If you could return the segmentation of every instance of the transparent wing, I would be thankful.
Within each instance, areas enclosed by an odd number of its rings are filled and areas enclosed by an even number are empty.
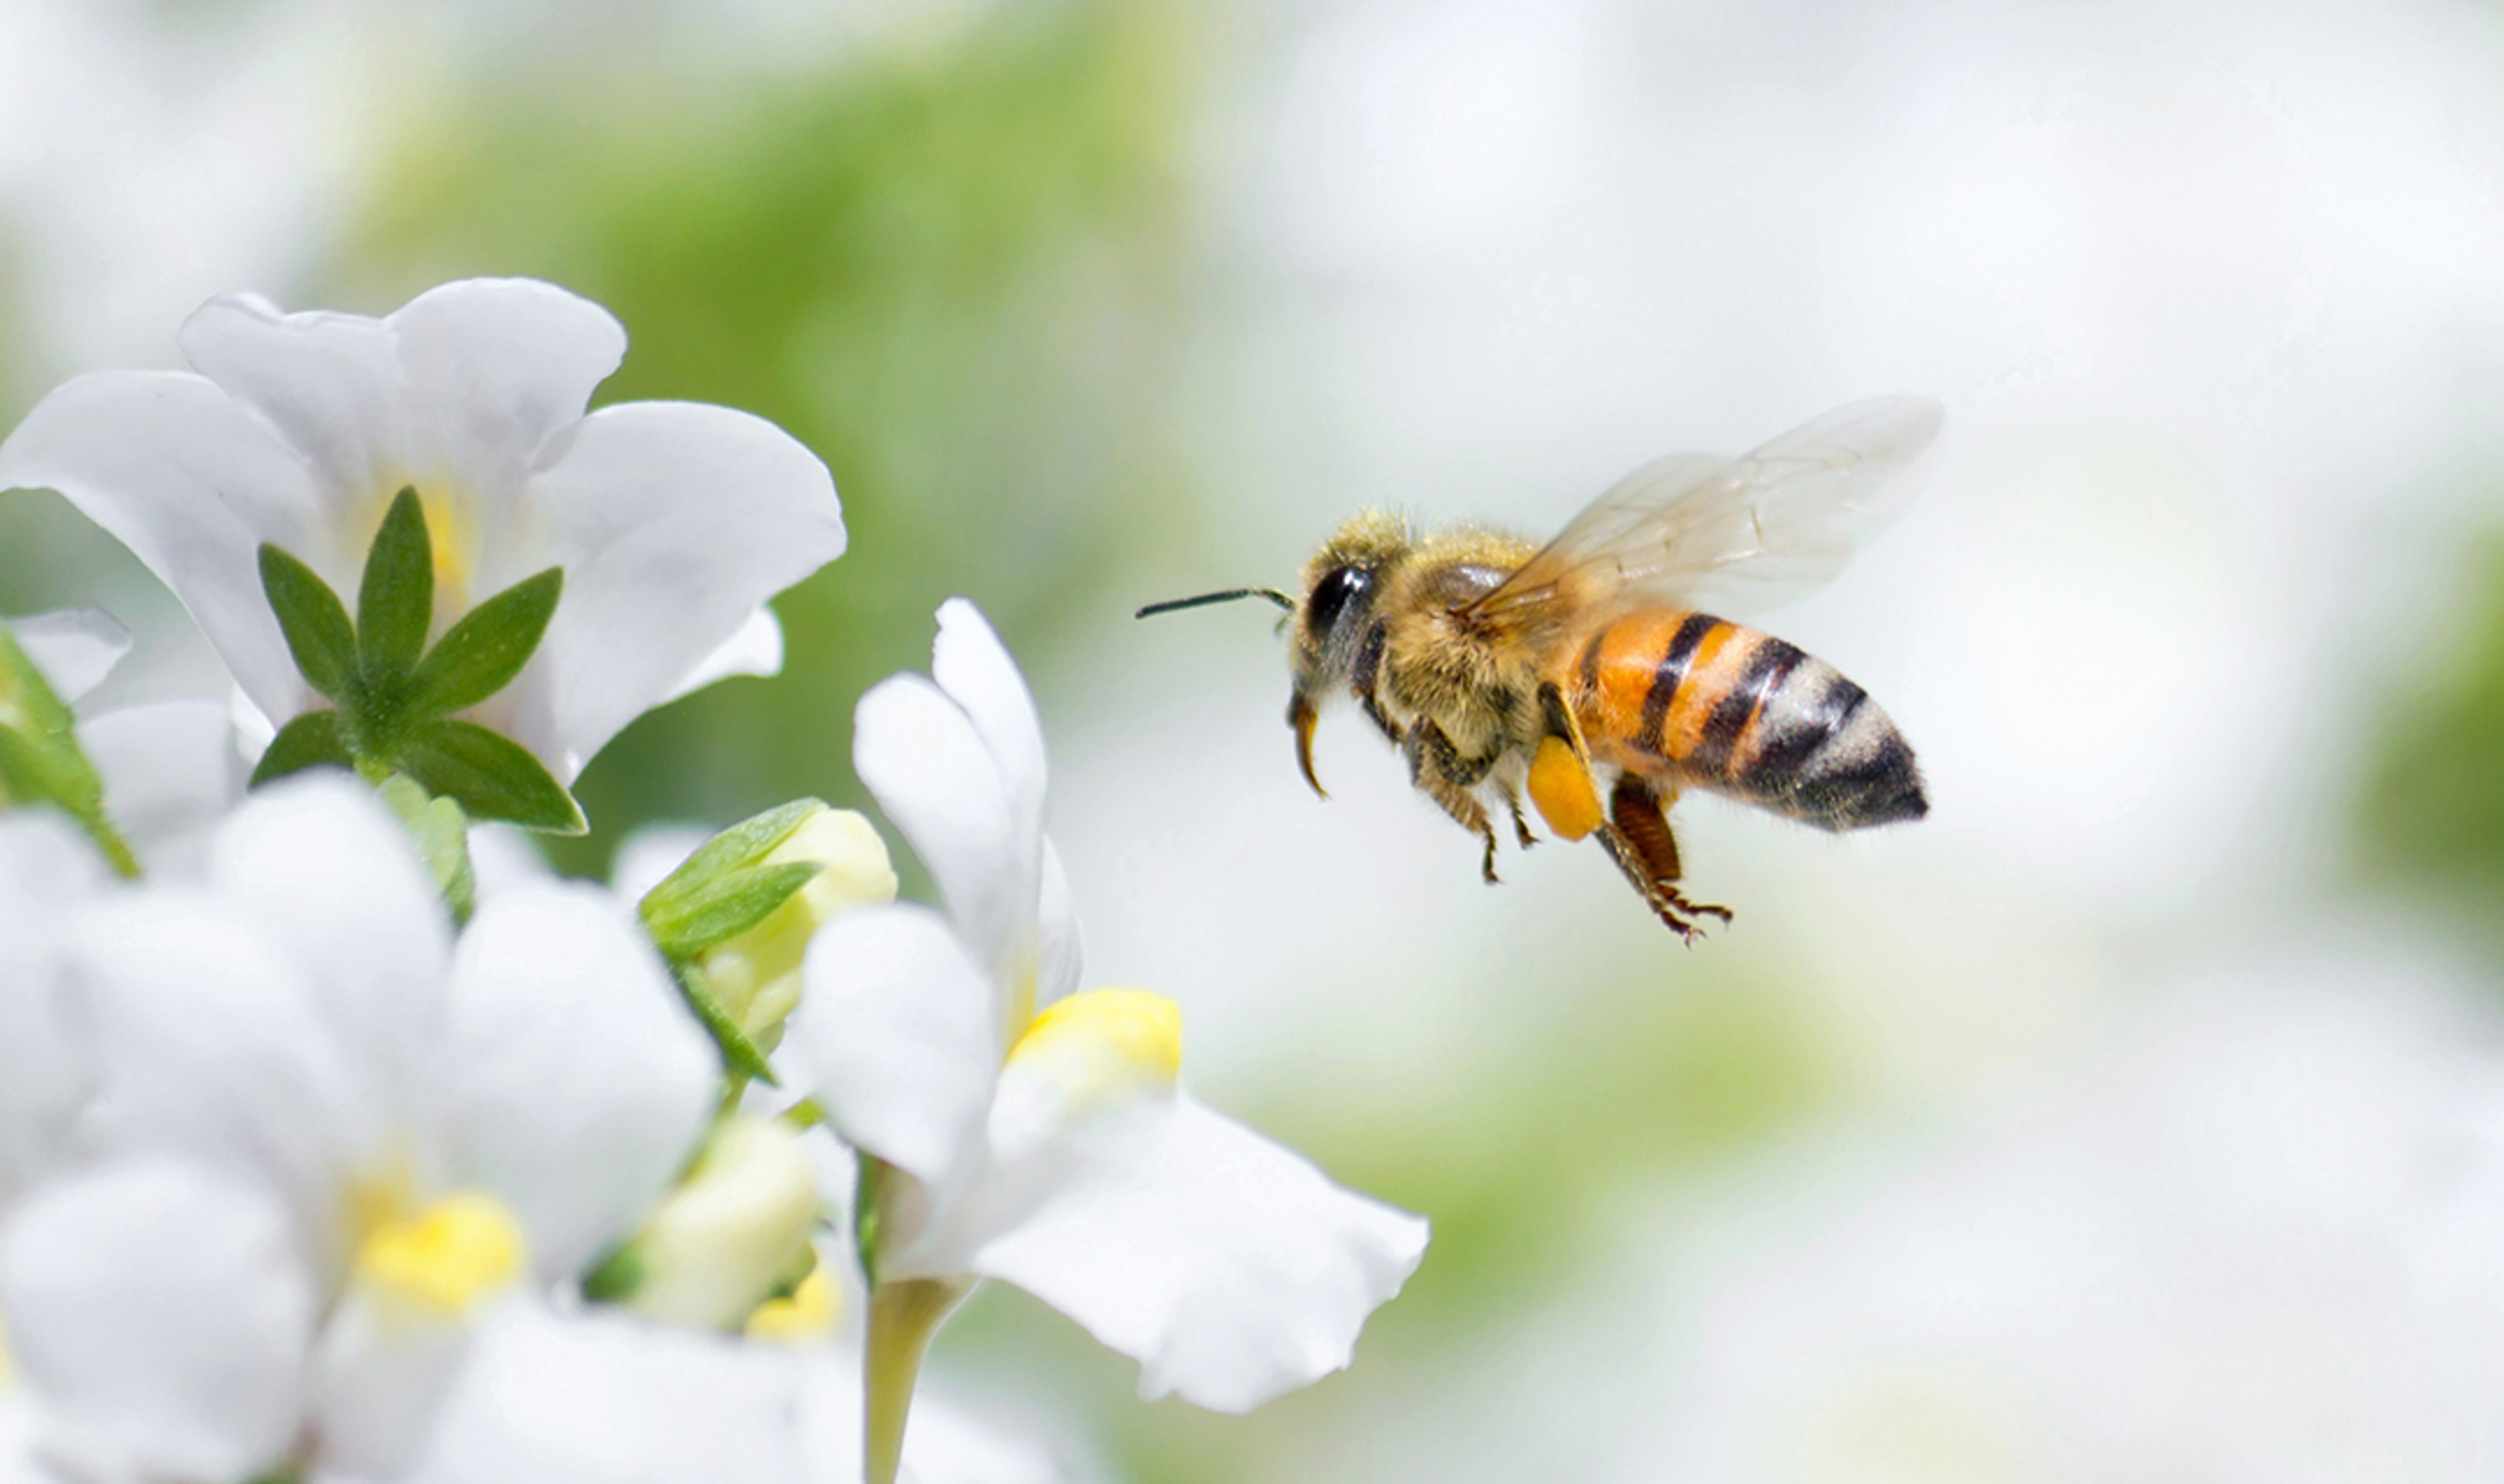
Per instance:
[[[1502,585],[1473,605],[1475,615],[1508,631],[1532,631],[1613,608],[1672,604],[1737,617],[1794,601],[1831,579],[1857,548],[1891,521],[1912,495],[1915,481],[1895,479],[1937,434],[1943,409],[1929,397],[1892,397],[1857,402],[1828,413],[1735,460],[1697,454],[1671,455],[1644,466],[1608,490]]]

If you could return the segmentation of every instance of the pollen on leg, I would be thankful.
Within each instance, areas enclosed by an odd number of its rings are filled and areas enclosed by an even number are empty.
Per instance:
[[[1591,834],[1601,823],[1601,808],[1588,768],[1564,739],[1551,735],[1542,740],[1529,773],[1528,789],[1533,805],[1549,827],[1566,840],[1581,840]]]

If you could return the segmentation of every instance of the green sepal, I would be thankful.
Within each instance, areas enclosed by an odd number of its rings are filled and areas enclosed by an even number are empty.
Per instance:
[[[317,766],[354,767],[341,728],[339,711],[325,709],[298,714],[279,730],[255,768],[250,780],[252,787]]]
[[[580,1280],[580,1293],[586,1302],[609,1304],[618,1303],[632,1296],[644,1282],[643,1260],[634,1242],[628,1240],[619,1242],[605,1251]]]
[[[446,714],[474,706],[500,691],[517,675],[536,651],[559,601],[563,585],[562,569],[550,568],[516,583],[477,605],[451,627],[416,668],[405,703],[411,713],[427,716]]]
[[[467,817],[458,803],[449,798],[432,798],[418,782],[401,774],[393,774],[376,790],[412,836],[419,854],[459,925],[466,925],[475,909],[475,883],[468,843]]]
[[[409,727],[392,761],[432,794],[456,800],[471,818],[507,822],[547,833],[581,834],[588,828],[576,801],[530,752],[504,737],[473,723],[448,718],[436,718]]]
[[[0,624],[0,808],[47,803],[64,811],[92,841],[119,876],[133,880],[141,874],[138,861],[106,815],[104,781],[76,741],[74,714],[5,627]]]
[[[675,977],[683,998],[715,1042],[722,1056],[726,1073],[734,1079],[743,1078],[769,1086],[780,1086],[765,1056],[721,1007],[705,983],[701,970],[691,963],[675,963]]]
[[[641,910],[647,925],[660,917],[682,915],[717,878],[754,866],[814,815],[829,808],[823,801],[805,797],[766,811],[718,833],[702,846],[642,899]]]
[[[645,928],[662,954],[675,960],[690,958],[739,935],[770,915],[821,871],[819,865],[804,861],[745,869],[713,878],[694,891],[673,895],[665,911],[653,912],[648,896],[643,913]]]
[[[361,669],[368,684],[385,685],[407,676],[417,664],[433,618],[434,557],[422,502],[413,486],[396,496],[369,549],[361,583],[355,626]]]
[[[881,1211],[880,1193],[887,1164],[875,1156],[862,1152],[856,1162],[855,1193],[852,1209],[852,1232],[855,1254],[866,1288],[875,1293],[879,1281],[877,1255]]]
[[[346,701],[357,666],[357,638],[345,606],[329,585],[303,562],[266,541],[258,548],[261,581],[297,668],[314,690],[332,701]]]

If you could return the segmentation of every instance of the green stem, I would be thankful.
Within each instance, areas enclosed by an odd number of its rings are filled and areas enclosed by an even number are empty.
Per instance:
[[[865,1395],[864,1468],[866,1484],[894,1484],[899,1468],[905,1431],[918,1374],[929,1341],[947,1316],[973,1287],[971,1281],[919,1279],[879,1284],[872,1293],[867,1327],[864,1377]]]

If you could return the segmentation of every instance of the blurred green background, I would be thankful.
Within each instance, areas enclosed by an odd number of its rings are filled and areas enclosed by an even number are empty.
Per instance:
[[[2490,24],[2437,7],[2335,7],[2295,26],[2253,5],[2021,19],[1950,10],[1232,4],[1110,0],[914,9],[60,3],[17,19],[22,101],[0,115],[0,411],[83,369],[167,362],[180,313],[227,288],[377,314],[446,278],[530,273],[606,303],[633,343],[599,400],[688,397],[775,419],[835,469],[852,550],[779,600],[790,663],[644,716],[583,774],[592,835],[550,846],[563,870],[597,875],[624,832],[658,819],[725,822],[802,792],[867,807],[848,766],[852,705],[881,675],[924,666],[937,603],[975,597],[1028,667],[1053,735],[1058,833],[1093,934],[1094,982],[1142,980],[1184,1000],[1200,1090],[1436,1228],[1426,1265],[1371,1328],[1353,1371],[1239,1420],[1130,1398],[1134,1369],[1022,1295],[989,1291],[940,1341],[941,1378],[1015,1401],[1129,1480],[2257,1477],[2320,1444],[2320,1396],[2343,1396],[2335,1477],[2450,1477],[2504,1397],[2481,1263],[2411,1291],[2387,1343],[2449,1346],[2432,1394],[2341,1391],[2342,1311],[2208,1299],[2206,1233],[2338,1232],[2310,1257],[2255,1265],[2292,1295],[2375,1288],[2390,1251],[2504,1249],[2456,1211],[2504,1209],[2484,1187],[2421,1204],[2345,1185],[2295,1214],[2272,1172],[2303,1161],[2320,1077],[2254,1071],[2248,1120],[2176,1106],[2213,1057],[2303,1033],[2466,1089],[2438,1107],[2377,1090],[2336,1110],[2390,1167],[2495,1114],[2484,1083],[2504,926],[2504,526],[2495,493],[2504,72]],[[1940,394],[1952,430],[1923,505],[1835,591],[1777,624],[1871,685],[1923,749],[1939,813],[1920,830],[1839,844],[1707,804],[1683,810],[1691,873],[1740,922],[1691,951],[1664,942],[1589,851],[1509,857],[1501,895],[1357,727],[1325,727],[1326,809],[1303,796],[1277,721],[1285,676],[1266,619],[1229,609],[1129,626],[1141,601],[1290,574],[1311,542],[1361,502],[1550,528],[1624,467],[1673,447],[1741,448],[1857,395]],[[101,600],[142,634],[136,675],[101,698],[215,687],[196,640],[144,572],[46,494],[0,494],[0,613]],[[2059,1322],[2097,1269],[2023,1230],[1915,1294],[1874,1258],[1895,1229],[1997,1230],[1975,1208],[2089,1231],[2120,1211],[2148,1219],[2101,1244],[2184,1276],[2109,1323]],[[2126,1130],[2128,1179],[2059,1140],[2072,1122]],[[2142,1184],[2212,1133],[2233,1175]]]

